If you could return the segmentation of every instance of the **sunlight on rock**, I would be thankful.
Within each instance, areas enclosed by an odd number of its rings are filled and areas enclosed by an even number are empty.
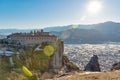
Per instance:
[[[55,50],[53,46],[49,45],[47,46],[45,46],[45,48],[43,50],[46,56],[50,56],[53,55],[53,54]]]
[[[24,66],[22,66],[22,69],[23,71],[26,75],[31,77],[32,76],[33,76],[32,72]]]

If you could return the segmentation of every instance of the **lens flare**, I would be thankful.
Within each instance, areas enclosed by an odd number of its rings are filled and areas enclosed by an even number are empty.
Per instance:
[[[74,29],[78,27],[78,25],[72,25],[72,29],[73,27]]]
[[[53,46],[51,45],[47,45],[49,46],[45,46],[45,48],[43,50],[46,56],[52,56],[53,55],[55,50]]]
[[[25,74],[30,77],[33,76],[32,72],[27,68],[24,66],[22,66],[22,69]]]
[[[61,39],[66,39],[70,36],[70,32],[68,31],[64,31],[61,36]]]

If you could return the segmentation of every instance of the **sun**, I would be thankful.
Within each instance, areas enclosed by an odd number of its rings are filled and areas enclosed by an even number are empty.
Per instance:
[[[89,12],[94,14],[99,12],[100,11],[102,6],[101,7],[101,2],[100,2],[96,0],[97,1],[93,1],[88,4],[87,8]]]

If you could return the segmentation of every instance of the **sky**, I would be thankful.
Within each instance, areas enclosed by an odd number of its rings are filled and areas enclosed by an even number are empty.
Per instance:
[[[38,29],[48,27],[59,26],[75,24],[94,24],[103,22],[110,21],[120,22],[120,9],[119,11],[120,5],[120,0],[0,0],[0,29],[14,28],[17,29]],[[101,6],[99,10],[95,13],[90,12],[88,9],[90,9],[89,6],[90,2],[92,2],[93,1],[99,1],[99,2]]]

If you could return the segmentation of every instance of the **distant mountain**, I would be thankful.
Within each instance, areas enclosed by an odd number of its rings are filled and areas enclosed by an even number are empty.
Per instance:
[[[57,32],[67,30],[71,28],[71,25],[67,25],[69,26],[62,26],[50,27],[44,28],[45,31],[50,31],[48,32],[53,31],[59,31]]]
[[[108,22],[103,23],[99,24],[94,27],[95,29],[107,34],[112,34],[118,35],[120,32],[120,23]],[[116,34],[116,33],[117,33],[118,34]]]
[[[110,21],[106,22],[97,24],[85,25],[72,25],[62,26],[48,27],[44,28],[44,31],[50,31],[48,32],[54,31],[58,32],[63,31],[70,29],[95,29],[103,32],[108,33],[117,29],[119,32],[118,28],[120,28],[120,23],[117,23]],[[18,32],[30,32],[32,30],[38,30],[36,29],[0,29],[0,35],[1,33],[6,34]]]
[[[109,21],[109,22],[102,23],[98,24],[88,25],[87,24],[87,28],[84,28],[86,25],[82,25],[85,26],[83,27],[80,26],[76,28],[71,28],[70,30],[70,28],[67,30],[54,33],[56,32],[54,30],[53,34],[57,35],[63,40],[64,40],[65,43],[74,43],[72,44],[77,43],[75,44],[80,43],[97,43],[112,42],[120,42],[120,34],[119,36],[120,32],[120,23],[117,23]]]
[[[117,23],[109,21],[107,22],[97,24],[87,25],[70,25],[66,26],[52,27],[44,28],[44,31],[47,31],[52,32],[50,33],[58,36],[66,43],[72,43],[70,44],[74,43],[72,44],[76,43],[74,44],[81,43],[96,43],[111,42],[120,42],[120,23]],[[19,32],[30,32],[32,29],[23,30],[15,29],[0,29],[0,34],[7,34]],[[33,29],[35,30],[36,30],[38,29]]]
[[[65,43],[72,44],[85,43],[89,43],[94,44],[98,43],[113,42],[120,42],[120,38],[119,33],[116,32],[117,35],[109,33],[108,35],[108,33],[104,33],[98,30],[94,29],[69,29],[69,30],[58,32],[53,32],[55,33],[51,32],[51,33],[60,37]]]
[[[49,27],[43,29],[46,31],[62,31],[70,29],[76,29],[74,28],[81,29],[94,29],[107,33],[111,33],[111,31],[117,31],[115,30],[119,31],[120,30],[116,30],[120,28],[120,23],[112,22],[113,21],[110,21],[106,22],[97,24],[85,25],[73,25],[63,26]]]
[[[30,32],[32,30],[38,30],[36,29],[0,29],[0,34],[5,35],[11,34],[12,33],[23,32],[23,33],[26,32]]]
[[[62,26],[50,27],[44,28],[45,31],[50,31],[48,32],[52,31],[56,31],[59,32],[60,31],[64,31],[69,29],[73,29],[77,28],[82,29],[92,29],[93,26],[91,25],[68,25],[66,26]]]
[[[58,36],[66,43],[74,44],[81,43],[100,43],[106,41],[108,37],[100,32],[94,29],[69,29],[69,30],[58,32],[50,32],[53,34]]]

